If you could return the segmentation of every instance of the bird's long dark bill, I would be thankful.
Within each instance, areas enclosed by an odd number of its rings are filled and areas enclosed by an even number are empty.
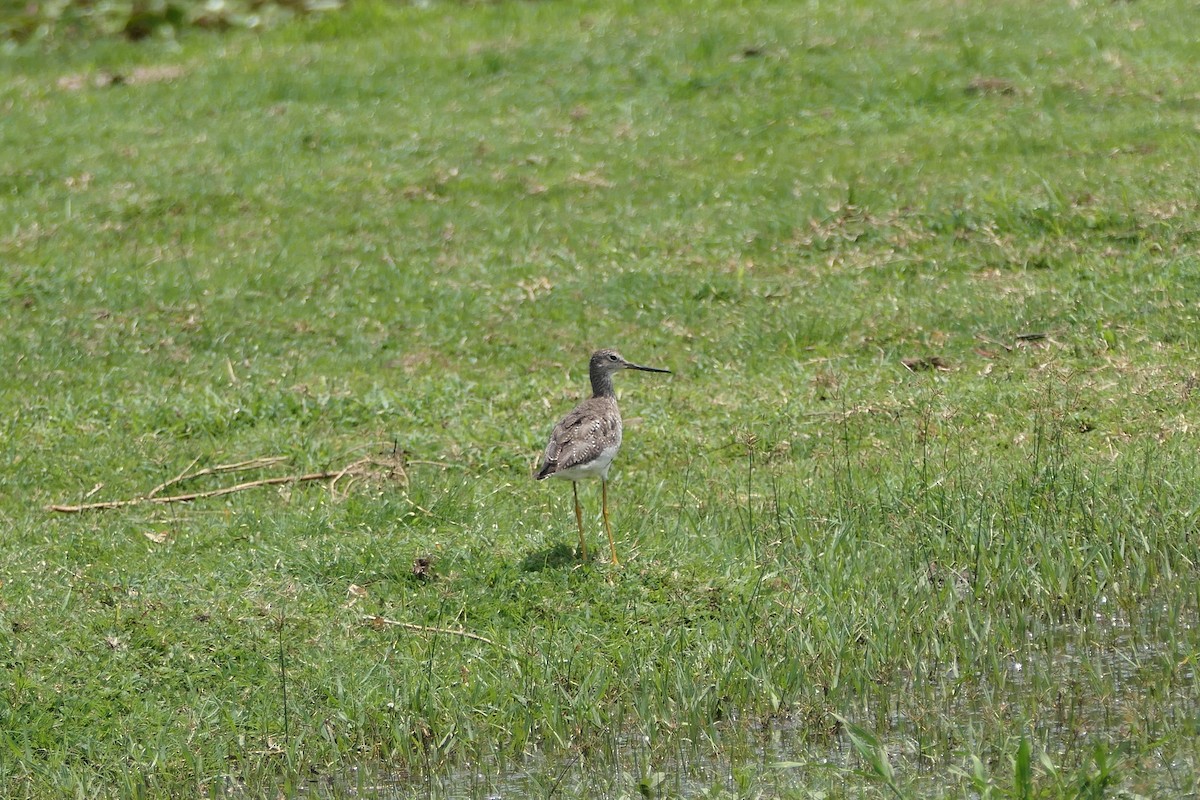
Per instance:
[[[642,371],[661,373],[671,374],[670,370],[643,366],[630,363],[626,366],[631,369]]]

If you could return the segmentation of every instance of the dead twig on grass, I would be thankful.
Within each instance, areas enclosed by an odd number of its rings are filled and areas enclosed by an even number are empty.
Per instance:
[[[227,495],[258,487],[330,480],[330,490],[335,499],[339,496],[334,484],[343,477],[387,479],[407,484],[407,476],[402,461],[369,457],[359,459],[340,469],[293,475],[267,477],[213,489],[163,496],[158,493],[169,487],[204,476],[275,466],[284,461],[286,457],[264,457],[246,461],[207,468],[194,472],[188,472],[195,464],[195,460],[183,473],[155,487],[144,495],[129,499],[73,504],[51,504],[47,510],[62,513],[78,513],[97,510],[108,510],[146,504],[171,504]]]
[[[168,487],[208,475],[247,470],[271,466],[288,460],[283,456],[273,456],[253,459],[237,463],[220,465],[203,469],[193,473],[188,472],[199,462],[200,457],[195,458],[188,467],[177,476],[161,484],[148,492],[146,498],[152,498]]]
[[[366,614],[362,619],[376,626],[384,625],[398,627],[414,631],[428,633],[455,635],[478,641],[499,647],[494,641],[480,635],[463,630],[449,629],[422,625],[394,620],[377,615]]]
[[[75,505],[64,505],[56,504],[48,506],[50,510],[63,513],[76,513],[93,510],[105,510],[143,504],[165,504],[191,501],[204,498],[220,496],[262,486],[328,479],[341,474],[340,470],[336,472],[323,472],[294,476],[280,476],[260,479],[217,489],[167,496],[146,496],[123,500],[94,502]]]

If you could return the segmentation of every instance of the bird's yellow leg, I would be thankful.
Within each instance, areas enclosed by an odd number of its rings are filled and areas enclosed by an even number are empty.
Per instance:
[[[612,563],[619,566],[619,561],[615,547],[615,543],[611,529],[607,505],[607,483],[606,479],[602,479],[602,514],[606,530],[610,544]]]
[[[588,561],[588,556],[582,521],[582,510],[579,501],[577,491],[577,481],[572,481],[574,500],[574,509],[579,533],[582,559]]]

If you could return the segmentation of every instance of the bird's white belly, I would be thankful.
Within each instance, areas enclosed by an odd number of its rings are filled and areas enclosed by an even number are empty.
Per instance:
[[[604,448],[596,458],[586,463],[569,468],[553,473],[552,477],[568,479],[573,481],[590,478],[606,478],[607,472],[619,449],[619,444]]]

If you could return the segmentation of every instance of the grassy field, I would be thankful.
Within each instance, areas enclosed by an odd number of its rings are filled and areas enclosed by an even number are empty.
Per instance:
[[[0,797],[268,797],[272,796],[1185,797],[1200,791],[1197,383],[1200,299],[1200,57],[1186,2],[658,2],[365,3],[267,32],[15,49],[0,65],[0,362]],[[569,486],[529,477],[552,424],[585,393],[588,352],[604,345],[675,374],[617,376],[628,429],[609,492],[623,566],[578,560]],[[199,500],[63,514],[47,506],[160,496],[353,467],[341,477],[259,487]],[[581,486],[593,551],[604,553],[598,485]],[[214,468],[269,457],[284,459],[225,473]]]

